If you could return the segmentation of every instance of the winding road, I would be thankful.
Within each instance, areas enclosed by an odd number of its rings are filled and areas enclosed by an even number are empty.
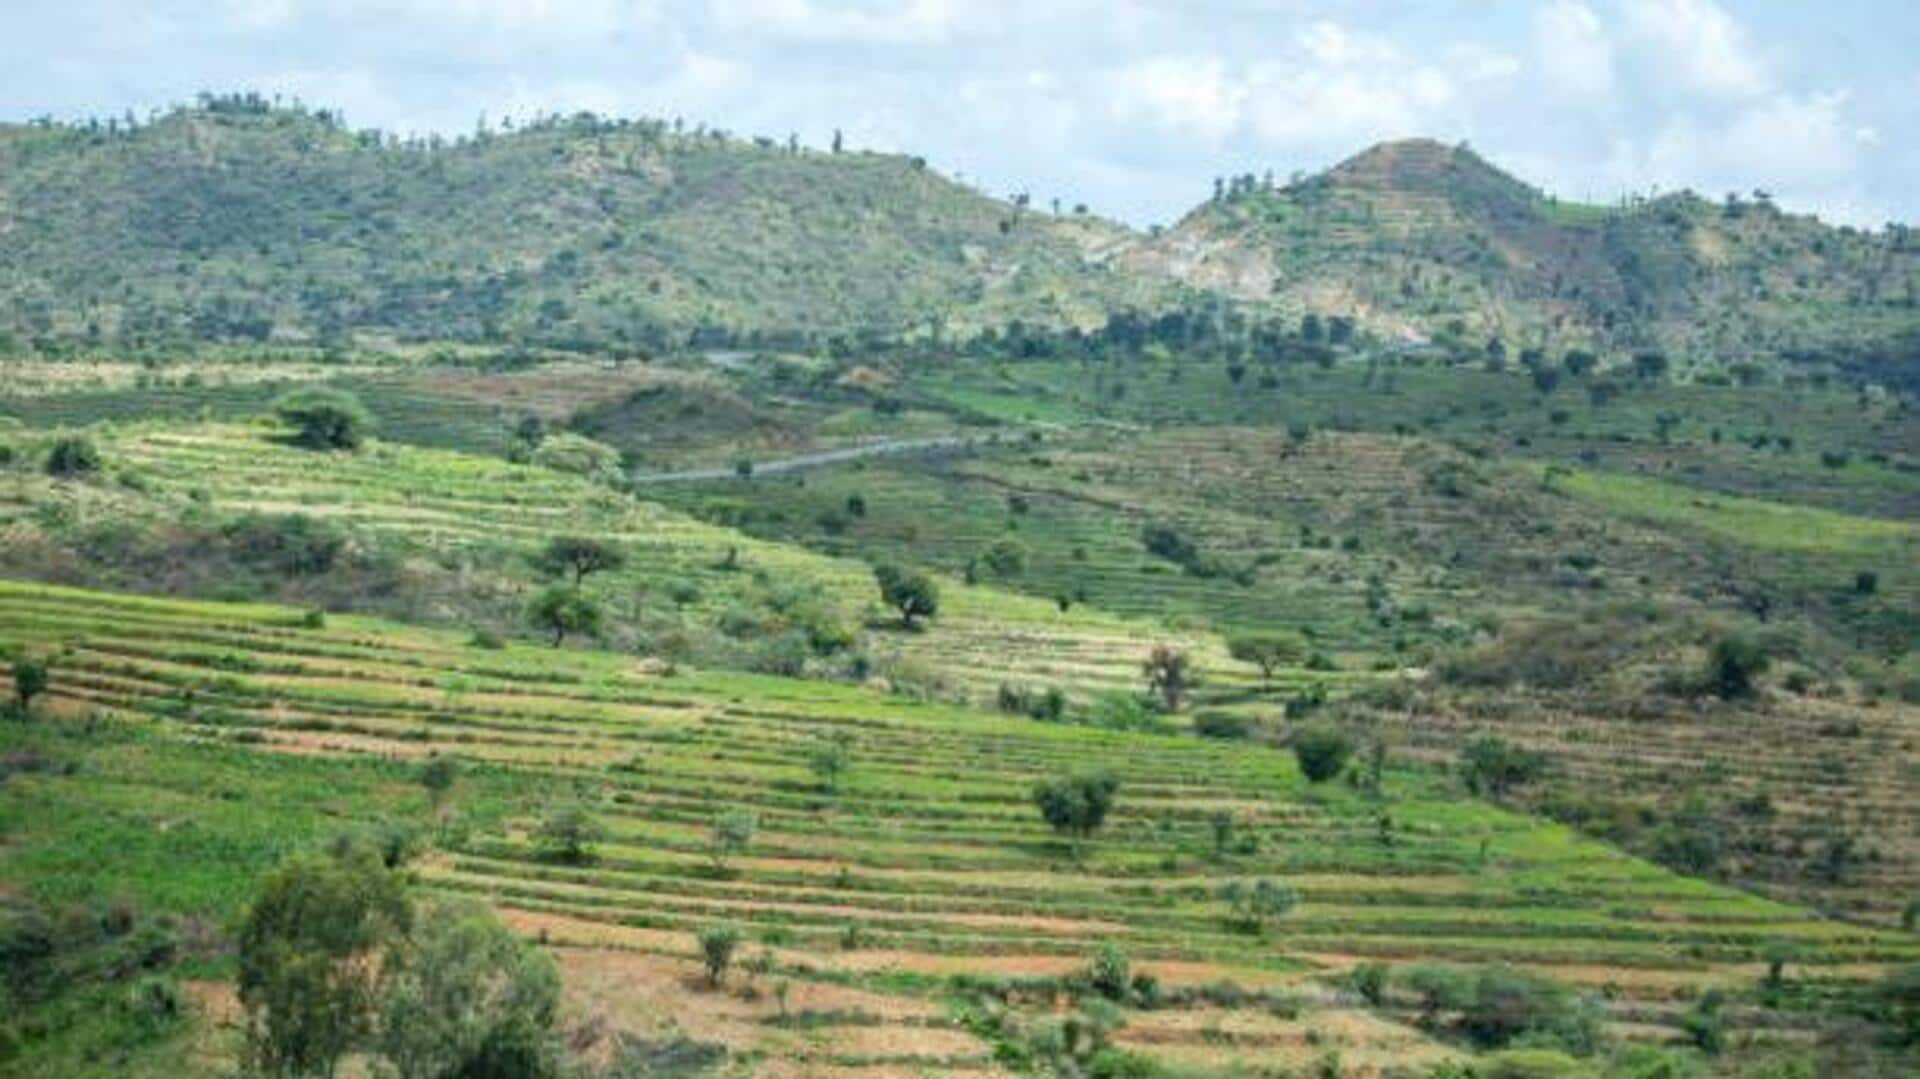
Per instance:
[[[869,457],[922,452],[933,452],[970,447],[976,440],[957,436],[914,439],[885,439],[763,462],[754,461],[752,476],[791,472]],[[635,485],[680,482],[704,482],[737,478],[736,468],[730,467],[710,467],[697,469],[631,475],[631,480]]]

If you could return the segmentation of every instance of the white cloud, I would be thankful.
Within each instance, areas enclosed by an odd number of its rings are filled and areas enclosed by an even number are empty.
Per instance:
[[[877,5],[871,8],[819,0],[721,0],[710,7],[719,26],[727,32],[819,43],[857,43],[873,45],[931,45],[950,40],[959,29],[967,6],[957,0],[910,0],[906,3]]]
[[[1640,42],[1652,50],[1660,72],[1676,75],[1688,88],[1708,94],[1730,97],[1755,96],[1766,93],[1772,84],[1767,68],[1742,26],[1712,0],[1627,0],[1624,6],[1627,25]]]
[[[1611,38],[1594,10],[1578,0],[1556,0],[1536,10],[1533,26],[1534,57],[1544,81],[1550,86],[1570,96],[1582,98],[1599,98],[1611,93],[1615,88],[1614,54]]]

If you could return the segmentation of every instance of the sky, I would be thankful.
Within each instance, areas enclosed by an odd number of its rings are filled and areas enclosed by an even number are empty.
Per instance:
[[[1314,172],[1384,139],[1424,136],[1468,144],[1503,168],[1564,198],[1595,201],[1686,187],[1714,196],[1765,188],[1785,207],[1864,227],[1920,218],[1920,5],[1912,0],[1082,0],[360,0],[0,0],[0,120],[143,114],[205,91],[256,90],[344,111],[350,127],[453,134],[508,117],[579,110],[667,118],[824,146],[840,128],[849,147],[913,153],[997,196],[1027,191],[1039,206],[1054,198],[1141,226],[1172,221],[1209,194],[1215,175]]]

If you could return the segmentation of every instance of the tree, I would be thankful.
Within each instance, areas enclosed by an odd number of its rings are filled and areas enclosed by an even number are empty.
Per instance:
[[[1461,761],[1463,778],[1471,794],[1500,798],[1515,787],[1531,782],[1544,772],[1547,764],[1544,755],[1515,746],[1496,736],[1484,735],[1475,738],[1462,750]]]
[[[544,438],[529,456],[530,463],[537,466],[605,482],[616,480],[621,476],[619,450],[573,432],[561,432]]]
[[[840,778],[851,765],[851,739],[842,733],[815,746],[809,755],[808,766],[828,792],[837,791]]]
[[[579,633],[597,635],[602,628],[603,616],[600,606],[575,588],[557,586],[547,590],[536,599],[529,610],[529,619],[537,628],[552,635],[552,645],[557,649],[568,635]]]
[[[409,930],[413,915],[399,877],[384,867],[370,851],[351,846],[332,856],[306,856],[286,863],[270,875],[243,918],[238,935],[238,996],[248,1015],[247,1056],[254,1069],[269,1075],[331,1075],[341,1057],[364,1044],[374,1029],[375,979],[380,949]]]
[[[1920,964],[1898,968],[1889,972],[1878,985],[1876,993],[1886,1018],[1903,1040],[1909,1044],[1920,1044]]]
[[[1120,782],[1109,772],[1070,774],[1037,783],[1032,792],[1033,801],[1045,821],[1055,830],[1072,838],[1076,847],[1100,828],[1116,801]]]
[[[274,411],[282,421],[295,429],[294,444],[317,450],[350,450],[360,447],[372,426],[371,416],[357,398],[342,391],[325,388],[308,388],[285,395],[274,404]]]
[[[1236,659],[1254,664],[1261,669],[1264,680],[1270,681],[1278,668],[1298,661],[1307,654],[1307,642],[1303,636],[1293,631],[1263,631],[1236,635],[1228,640],[1229,653]]]
[[[732,926],[715,926],[702,930],[696,935],[709,985],[715,988],[720,986],[742,938],[740,931]]]
[[[434,812],[438,814],[443,807],[457,776],[456,764],[451,757],[435,755],[424,764],[419,775],[419,781],[427,793]]]
[[[551,810],[534,829],[533,838],[543,857],[556,861],[577,865],[591,862],[594,858],[593,845],[604,837],[605,829],[582,805],[570,804]]]
[[[504,927],[487,907],[473,900],[453,900],[427,911],[413,935],[389,952],[381,967],[377,1048],[400,1076],[541,1078],[559,1073],[555,1029],[561,998],[561,980],[555,963],[547,954]]]
[[[616,571],[625,565],[626,559],[620,550],[602,541],[579,536],[558,536],[550,539],[545,547],[533,559],[533,565],[542,572],[555,577],[570,576],[576,589],[593,572]]]
[[[1636,354],[1633,358],[1633,370],[1636,377],[1644,381],[1651,381],[1663,378],[1669,368],[1669,361],[1663,353],[1652,351],[1644,351]]]
[[[1764,649],[1752,640],[1743,636],[1731,635],[1715,641],[1708,656],[1705,678],[1708,689],[1723,700],[1733,700],[1751,695],[1755,688],[1755,679],[1768,668],[1770,660]]]
[[[939,598],[937,586],[926,573],[915,570],[906,570],[894,564],[882,564],[874,569],[875,579],[885,603],[900,613],[903,627],[911,629],[916,618],[931,618],[938,612]]]
[[[29,718],[34,699],[47,691],[50,686],[50,674],[46,663],[27,657],[21,657],[11,661],[15,701],[19,719]]]
[[[1155,644],[1142,666],[1149,693],[1159,697],[1165,710],[1170,713],[1178,711],[1188,690],[1198,682],[1197,676],[1186,653],[1168,644]]]
[[[715,821],[710,838],[709,852],[716,873],[726,873],[730,858],[744,852],[750,847],[757,827],[757,818],[747,811],[740,810],[725,813]]]
[[[57,478],[69,478],[96,474],[100,470],[102,463],[101,453],[91,439],[79,436],[59,438],[51,447],[46,463],[46,473]]]
[[[1249,882],[1231,879],[1220,886],[1219,899],[1228,906],[1230,921],[1245,932],[1263,933],[1268,925],[1289,913],[1299,904],[1298,892],[1272,879],[1262,878]]]
[[[1302,773],[1312,783],[1319,783],[1333,778],[1343,771],[1354,750],[1353,742],[1346,734],[1333,726],[1321,723],[1303,727],[1292,737],[1292,747]]]

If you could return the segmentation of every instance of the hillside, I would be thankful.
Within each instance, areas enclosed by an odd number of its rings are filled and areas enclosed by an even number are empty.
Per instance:
[[[1564,203],[1498,170],[1467,148],[1414,140],[1376,146],[1322,174],[1277,187],[1243,176],[1161,235],[1124,256],[1132,270],[1291,309],[1360,316],[1363,324],[1409,339],[1452,338],[1477,350],[1496,337],[1515,355],[1524,348],[1660,349],[1679,360],[1716,358],[1732,361],[1832,348],[1838,342],[1872,341],[1920,326],[1920,245],[1905,228],[1866,233],[1783,212],[1759,195],[1712,202],[1686,192],[1603,207]]]
[[[1087,320],[1121,294],[1117,279],[1087,263],[1086,253],[1122,232],[1092,217],[1056,217],[985,197],[902,155],[818,151],[651,121],[556,118],[452,140],[407,140],[344,129],[334,115],[240,98],[209,98],[140,126],[0,126],[0,330],[17,350],[32,342],[133,347],[199,342],[376,342],[386,337],[650,351],[698,339],[717,344],[777,330],[788,339],[1025,319]]]

